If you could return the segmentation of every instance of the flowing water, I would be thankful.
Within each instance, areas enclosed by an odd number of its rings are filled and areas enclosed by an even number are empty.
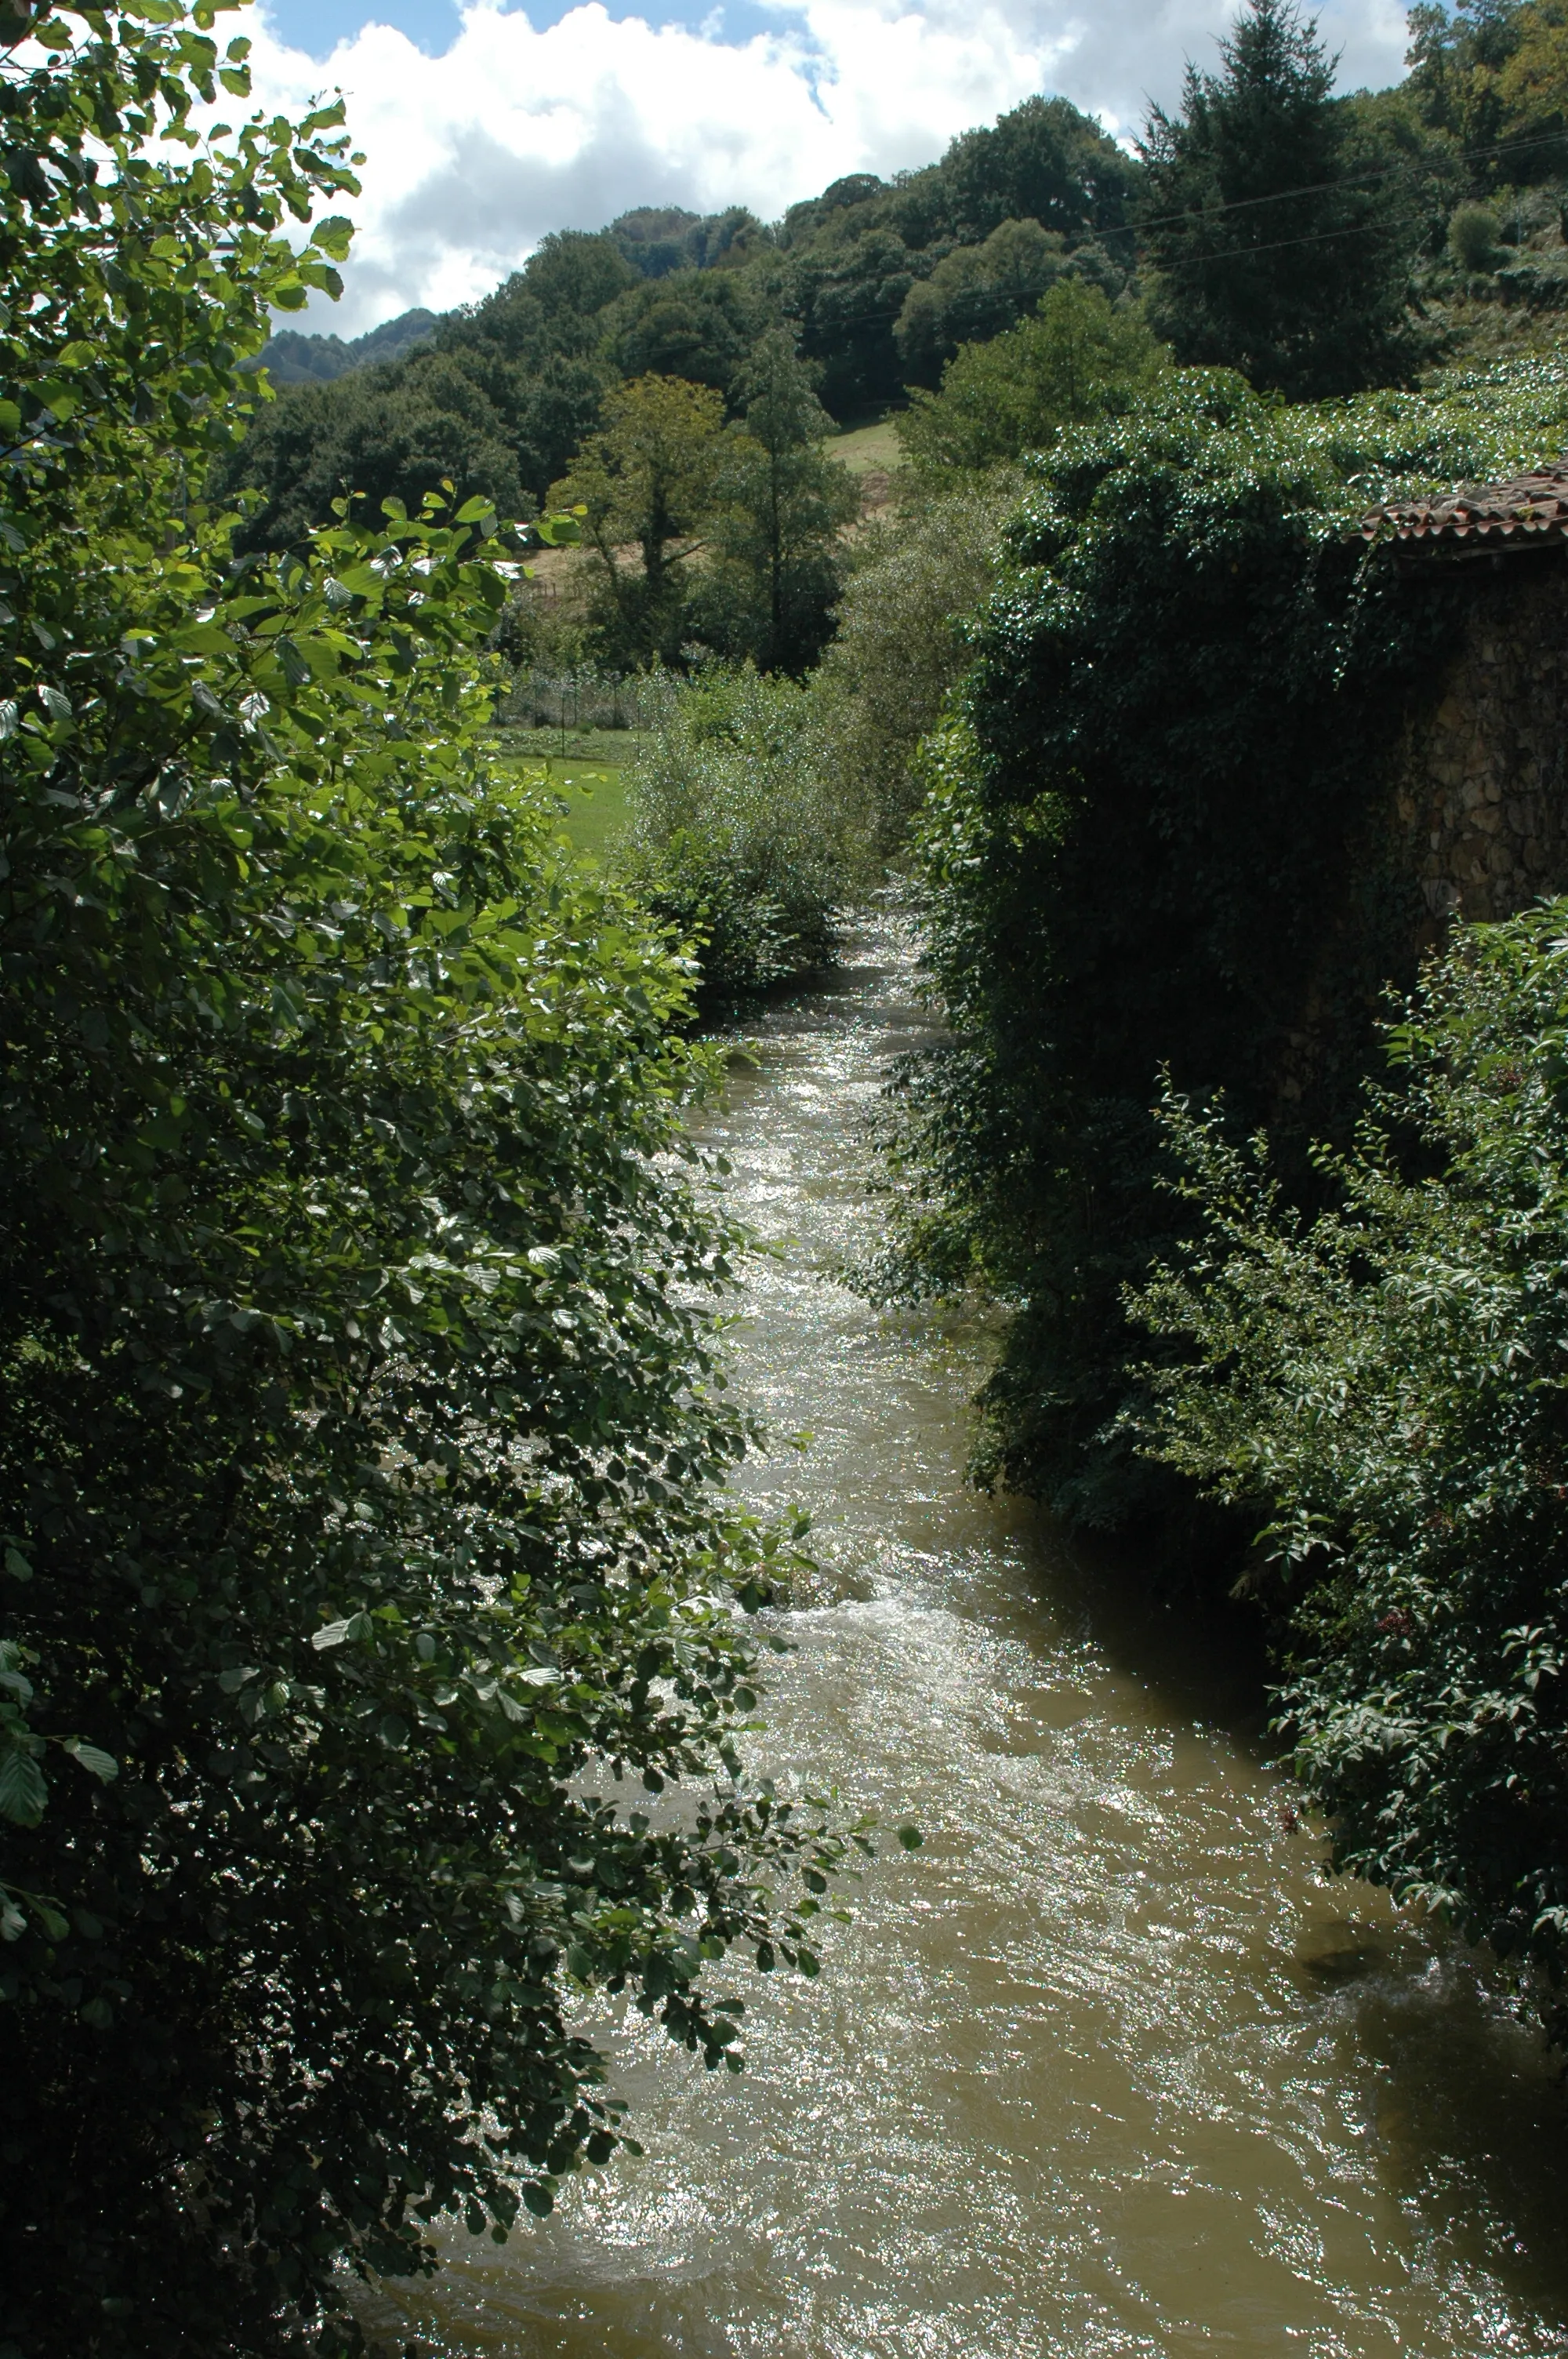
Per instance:
[[[1029,1515],[965,1490],[967,1404],[983,1361],[983,1338],[871,1311],[830,1271],[874,1240],[880,1217],[861,1137],[891,1056],[921,1036],[906,946],[893,923],[869,929],[828,989],[777,1006],[750,1033],[712,1136],[731,1160],[736,1209],[784,1250],[755,1269],[735,1376],[780,1434],[810,1428],[815,1439],[751,1470],[758,1495],[813,1508],[825,1569],[820,1590],[783,1618],[795,1650],[770,1677],[767,1753],[782,1781],[833,1782],[892,1824],[918,1820],[926,1847],[873,1864],[814,1984],[748,1975],[748,2071],[710,2076],[634,2017],[610,2042],[646,2155],[571,2182],[554,2218],[498,2248],[456,2237],[435,2287],[388,2292],[367,2322],[392,2345],[466,2359],[1135,2359],[1219,2354],[1328,2359],[1477,2359],[1478,2354],[1568,2354],[1568,2112],[1552,2069],[1476,1959],[1398,1918],[1376,1894],[1324,1883],[1281,1787],[1259,1763],[1252,1677],[1178,1615],[1118,1608]]]

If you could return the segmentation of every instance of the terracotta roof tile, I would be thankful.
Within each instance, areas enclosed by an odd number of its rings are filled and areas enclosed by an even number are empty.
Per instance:
[[[1568,538],[1568,462],[1498,484],[1465,486],[1411,502],[1388,504],[1364,516],[1359,529],[1366,538],[1391,538],[1401,543],[1429,545],[1435,556],[1443,545],[1454,555],[1542,545]]]

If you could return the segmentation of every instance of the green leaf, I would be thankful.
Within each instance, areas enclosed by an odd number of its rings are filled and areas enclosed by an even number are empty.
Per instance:
[[[329,255],[333,261],[341,263],[347,258],[354,232],[353,223],[347,216],[327,216],[316,224],[311,233],[311,243]]]
[[[30,1753],[14,1745],[0,1758],[0,1817],[22,1827],[36,1827],[43,1817],[47,1798],[45,1780]]]
[[[912,1852],[923,1848],[925,1838],[920,1829],[913,1825],[905,1825],[897,1831],[897,1841],[904,1850]]]
[[[113,1782],[119,1775],[119,1765],[116,1759],[103,1750],[82,1740],[73,1738],[64,1741],[62,1748],[85,1769],[104,1782]]]
[[[369,1614],[362,1612],[325,1625],[313,1634],[310,1644],[318,1650],[324,1650],[348,1643],[360,1643],[373,1637],[373,1625]]]

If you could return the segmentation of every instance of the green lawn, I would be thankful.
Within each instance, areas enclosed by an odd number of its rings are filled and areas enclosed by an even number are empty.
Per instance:
[[[539,761],[548,758],[578,766],[586,764],[622,767],[642,741],[642,733],[631,730],[587,730],[579,731],[502,725],[493,733],[503,753]]]
[[[903,462],[893,418],[890,416],[830,439],[826,447],[831,455],[857,473],[894,470]]]
[[[556,736],[556,733],[510,733],[506,751],[514,767],[536,777],[543,773],[566,804],[565,831],[578,852],[602,859],[610,841],[624,823],[627,816],[624,762],[628,733],[615,733],[621,762],[611,764],[571,752],[564,758],[553,752],[517,749],[518,738]]]

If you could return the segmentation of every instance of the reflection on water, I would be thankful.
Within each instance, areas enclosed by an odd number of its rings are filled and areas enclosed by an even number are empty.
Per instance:
[[[796,1651],[771,1675],[768,1755],[783,1775],[838,1785],[892,1823],[918,1819],[927,1847],[874,1864],[815,1985],[748,1978],[750,2070],[712,2078],[636,2019],[611,2041],[647,2156],[572,2182],[555,2218],[499,2249],[455,2235],[437,2288],[390,2288],[366,2320],[395,2349],[501,2359],[1154,2359],[1215,2353],[1315,2359],[1470,2359],[1479,2354],[1568,2354],[1568,2136],[1553,2070],[1467,1955],[1427,1937],[1367,1889],[1327,1886],[1246,1740],[1244,1690],[1181,1618],[1107,1608],[1025,1513],[964,1490],[966,1407],[979,1364],[976,1338],[872,1312],[823,1273],[869,1243],[880,1217],[859,1139],[890,1057],[919,1035],[904,947],[892,925],[868,931],[832,988],[768,1013],[713,1125],[741,1214],[788,1248],[754,1270],[736,1378],[780,1433],[810,1428],[812,1443],[749,1470],[757,1495],[814,1506],[826,1573],[786,1620]]]

